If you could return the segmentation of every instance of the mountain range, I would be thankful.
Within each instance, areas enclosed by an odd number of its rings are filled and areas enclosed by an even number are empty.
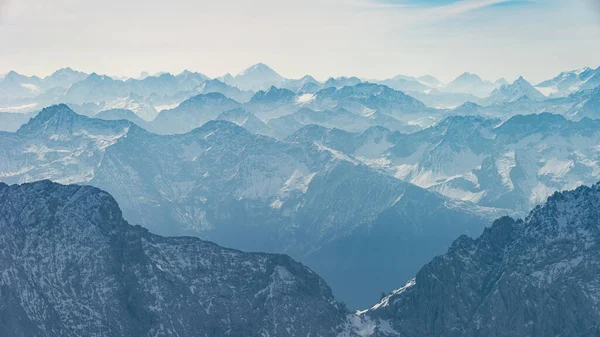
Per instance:
[[[563,72],[554,78],[540,83],[536,85],[536,88],[545,94],[550,97],[562,97],[567,96],[577,91],[594,89],[600,85],[600,66],[596,69],[592,69],[588,67],[576,70]]]
[[[429,108],[427,114],[439,115],[436,109],[442,110],[453,109],[467,102],[473,102],[486,106],[491,105],[490,110],[508,111],[510,115],[541,112],[566,113],[563,108],[567,101],[556,100],[571,95],[580,96],[582,92],[593,90],[600,84],[597,74],[598,69],[585,68],[559,74],[556,78],[545,81],[533,87],[521,78],[511,85],[504,78],[493,82],[484,80],[476,74],[465,73],[446,84],[431,76],[415,77],[400,75],[385,80],[365,79],[354,77],[339,77],[320,82],[308,74],[298,79],[285,78],[266,65],[259,63],[234,76],[228,74],[213,80],[200,73],[185,70],[181,74],[160,73],[135,78],[123,79],[93,73],[89,75],[69,68],[60,69],[48,77],[25,76],[12,71],[0,79],[0,111],[28,113],[37,113],[43,107],[60,103],[67,103],[79,113],[92,116],[103,110],[118,109],[129,109],[147,121],[151,121],[160,111],[174,108],[187,99],[199,94],[219,93],[242,104],[247,104],[257,92],[268,92],[274,88],[295,93],[298,104],[311,101],[317,92],[334,88],[341,91],[344,87],[365,88],[367,84],[378,84],[406,94],[422,102]],[[299,108],[294,104],[264,111],[257,105],[255,110],[248,106],[248,110],[265,122],[269,119],[296,112]],[[528,111],[515,111],[515,101]],[[534,103],[525,105],[522,101],[524,96]],[[311,105],[311,110],[331,110],[331,108],[318,109]],[[567,117],[581,118],[574,112]],[[571,106],[576,108],[579,104],[575,103]],[[344,107],[350,111],[354,109]]]
[[[0,182],[0,235],[1,279],[0,334],[12,336],[157,336],[180,335],[372,337],[395,336],[526,336],[541,337],[550,335],[596,337],[600,328],[600,280],[597,276],[600,241],[600,184],[552,195],[542,206],[536,207],[525,219],[499,218],[476,239],[464,235],[455,240],[446,253],[436,257],[422,267],[405,285],[382,296],[381,300],[368,309],[351,313],[335,299],[325,281],[309,269],[285,255],[241,252],[189,237],[160,237],[124,220],[118,205],[111,195],[94,187],[56,184],[48,181],[9,186]]]
[[[165,136],[150,133],[126,120],[100,120],[77,115],[64,104],[44,110],[15,133],[0,133],[0,180],[9,183],[27,182],[48,179],[63,183],[88,183],[110,192],[119,203],[127,220],[162,235],[192,235],[238,249],[288,253],[322,274],[340,298],[355,308],[370,302],[381,290],[390,289],[392,280],[407,277],[422,263],[441,251],[458,234],[478,235],[487,221],[498,215],[500,211],[450,199],[389,176],[322,144],[281,141],[253,134],[238,125],[223,120],[210,122],[188,133]],[[355,254],[354,260],[348,260],[348,252]],[[373,274],[367,278],[364,270],[372,270]],[[408,253],[410,260],[402,259]],[[381,245],[382,240],[391,244]]]
[[[379,127],[370,129],[362,133],[323,130],[315,127],[305,127],[287,139],[291,141],[316,142],[340,152],[349,157],[387,174],[458,200],[469,201],[485,206],[524,212],[543,201],[555,191],[571,189],[581,184],[590,184],[600,179],[597,145],[600,141],[600,125],[597,120],[585,119],[578,122],[569,121],[560,115],[543,113],[530,115],[517,115],[505,121],[474,116],[459,116],[449,117],[432,127],[412,134],[403,134]]]
[[[0,336],[321,336],[326,337],[517,336],[600,336],[597,267],[600,210],[600,69],[581,68],[534,85],[525,79],[489,81],[467,72],[447,84],[430,75],[418,77],[398,75],[382,80],[345,76],[319,81],[309,74],[294,79],[284,77],[261,62],[235,75],[227,74],[214,79],[197,72],[143,74],[136,78],[120,78],[64,68],[44,78],[9,72],[0,82]]]

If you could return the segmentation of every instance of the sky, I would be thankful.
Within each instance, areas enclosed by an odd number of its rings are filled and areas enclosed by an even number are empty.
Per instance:
[[[446,82],[467,71],[491,80],[503,77],[511,81],[522,75],[530,81],[537,82],[556,76],[560,71],[600,66],[600,0],[260,0],[169,0],[0,0],[0,74],[12,70],[29,75],[47,75],[59,68],[68,66],[79,70],[115,76],[138,76],[143,70],[152,73],[162,71],[177,73],[185,69],[196,71],[215,77],[228,73],[235,74],[258,62],[266,63],[285,77],[296,78],[309,74],[323,80],[331,76],[353,76],[382,79],[400,74],[413,76],[432,75]]]

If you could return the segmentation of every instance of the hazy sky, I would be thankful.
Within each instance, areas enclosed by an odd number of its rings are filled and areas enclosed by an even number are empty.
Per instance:
[[[142,71],[156,72],[163,71],[178,72],[187,68],[215,77],[230,72],[234,74],[257,62],[264,62],[286,77],[299,77],[308,73],[321,79],[331,76],[352,75],[368,78],[385,78],[400,74],[417,76],[430,74],[447,81],[466,71],[474,72],[492,81],[502,76],[512,81],[521,74],[534,82],[555,76],[558,72],[587,66],[596,67],[600,65],[600,0],[376,0],[215,0],[0,0],[0,74],[12,69],[27,74],[47,75],[57,68],[68,66],[85,71],[116,75],[136,76]]]

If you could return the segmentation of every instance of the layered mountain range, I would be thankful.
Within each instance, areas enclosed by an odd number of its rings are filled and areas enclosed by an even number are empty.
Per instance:
[[[12,184],[48,179],[65,184],[87,184],[107,190],[122,207],[124,219],[160,235],[189,235],[228,247],[248,251],[289,254],[321,275],[331,286],[334,294],[351,308],[364,308],[414,275],[422,264],[444,251],[455,237],[464,234],[476,237],[491,220],[505,214],[521,216],[554,193],[600,180],[599,134],[600,96],[598,69],[586,68],[567,72],[536,85],[521,77],[512,83],[502,79],[491,82],[469,72],[446,84],[431,76],[415,77],[399,75],[383,81],[341,76],[320,81],[309,75],[296,79],[285,78],[266,65],[260,63],[238,74],[213,79],[190,70],[177,74],[161,73],[128,80],[65,68],[43,78],[10,72],[0,80],[0,181]],[[350,320],[366,329],[377,322],[358,315]],[[384,318],[376,332],[394,325]]]
[[[218,336],[322,336],[326,337],[391,336],[572,336],[595,337],[600,330],[600,280],[597,275],[600,240],[600,185],[553,194],[543,206],[536,207],[524,220],[505,217],[498,219],[477,238],[460,236],[443,255],[436,257],[419,270],[405,285],[383,296],[379,302],[369,308],[352,314],[335,299],[326,283],[311,270],[284,255],[244,252],[223,248],[212,243],[189,237],[161,237],[125,221],[115,200],[107,193],[96,188],[41,181],[11,186],[0,183],[0,266],[1,334],[12,336],[159,336],[182,335]]]
[[[584,119],[578,122],[569,121],[560,115],[544,113],[532,115],[517,115],[505,121],[474,116],[460,116],[450,117],[430,128],[411,134],[403,134],[380,127],[372,128],[362,133],[351,133],[314,126],[304,128],[289,137],[288,141],[315,142],[331,148],[367,165],[397,178],[440,193],[451,198],[475,203],[491,207],[512,209],[516,212],[524,212],[543,201],[555,191],[575,188],[581,184],[591,184],[600,178],[599,163],[600,125],[598,120]]]
[[[393,279],[409,277],[426,260],[439,253],[457,235],[465,233],[477,235],[486,223],[502,211],[446,198],[389,176],[322,144],[278,141],[272,138],[253,134],[241,127],[224,120],[212,121],[186,134],[164,136],[150,133],[128,121],[93,119],[78,115],[63,104],[43,110],[15,133],[0,134],[0,180],[10,183],[25,182],[47,179],[63,183],[88,183],[110,192],[120,204],[126,219],[163,235],[194,235],[227,246],[245,250],[289,253],[321,273],[343,300],[355,308],[370,302],[381,290],[391,290]],[[382,261],[380,265],[370,263],[373,259]],[[391,261],[383,262],[389,256],[397,256]],[[372,270],[372,275],[365,274],[364,270]]]
[[[179,74],[161,73],[143,76],[139,78],[122,79],[94,73],[87,74],[68,68],[60,69],[48,77],[27,76],[11,71],[0,79],[0,111],[19,112],[35,112],[48,105],[62,103],[81,105],[79,112],[88,111],[92,115],[102,110],[118,108],[130,108],[149,122],[159,111],[175,107],[186,99],[198,94],[219,93],[240,103],[246,103],[259,91],[268,91],[272,87],[289,90],[298,96],[314,94],[321,90],[331,88],[340,89],[366,83],[376,83],[407,94],[423,102],[430,108],[447,109],[456,107],[468,101],[486,105],[495,105],[509,103],[524,96],[534,101],[565,97],[578,92],[596,89],[600,83],[598,69],[585,68],[561,73],[556,77],[532,86],[521,77],[511,85],[504,79],[487,81],[472,73],[465,73],[448,83],[444,83],[432,76],[415,77],[399,75],[383,80],[348,77],[330,78],[322,82],[309,75],[296,79],[285,78],[266,65],[259,63],[234,76],[228,74],[212,80],[203,74],[186,70]]]

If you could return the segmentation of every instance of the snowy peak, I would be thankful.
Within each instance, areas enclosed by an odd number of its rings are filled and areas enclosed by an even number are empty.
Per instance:
[[[230,80],[231,84],[232,84],[243,90],[252,90],[254,91],[263,90],[272,86],[277,86],[284,82],[284,78],[268,66],[262,63],[255,64],[242,72]]]
[[[28,121],[29,122],[20,127],[17,133],[24,135],[44,135],[54,137],[72,135],[79,130],[86,130],[82,133],[87,134],[91,132],[110,133],[116,132],[121,133],[131,126],[130,122],[122,120],[116,120],[112,121],[90,118],[78,114],[73,111],[65,104],[60,104],[43,109],[38,115]]]
[[[336,78],[330,78],[325,82],[323,87],[326,88],[332,87],[336,88],[340,88],[346,86],[354,86],[362,82],[359,78],[355,77],[338,77]]]
[[[238,76],[245,76],[264,75],[278,75],[274,70],[265,64],[263,63],[258,63],[254,65],[253,65],[241,72]]]
[[[61,104],[45,108],[27,123],[20,128],[18,132],[23,133],[27,133],[39,131],[43,129],[48,131],[53,130],[55,131],[63,126],[69,128],[78,121],[76,120],[87,118],[74,113],[66,104]]]
[[[198,90],[204,94],[206,94],[213,92],[217,92],[222,94],[227,97],[241,103],[247,102],[253,95],[253,91],[243,91],[222,81],[218,79],[214,79],[212,80],[208,80],[201,84]]]
[[[75,83],[84,80],[88,75],[82,72],[74,70],[68,66],[67,68],[63,68],[56,71],[51,75],[43,79],[44,85],[48,89],[56,87],[61,87],[67,89],[71,87]]]
[[[259,119],[253,114],[247,110],[243,108],[235,109],[223,112],[217,119],[231,122],[246,129],[247,130],[255,134],[265,135],[273,137],[275,133],[264,122]]]
[[[196,78],[202,80],[200,81],[204,81],[210,79],[209,77],[201,73],[197,72],[193,72],[186,69],[174,77],[181,78]]]
[[[219,92],[211,92],[209,93],[196,95],[186,100],[179,105],[179,107],[184,107],[196,105],[217,105],[221,104],[225,102],[232,104],[236,104],[236,102]]]
[[[238,108],[242,105],[218,92],[211,92],[206,94],[199,94],[184,101],[175,108],[161,111],[152,122],[151,131],[162,134],[185,133],[201,126],[208,121],[216,119],[222,112]]]
[[[577,70],[562,72],[554,78],[538,84],[536,88],[547,96],[550,97],[565,97],[577,91],[594,89],[600,86],[600,67],[596,69],[586,67]]]
[[[262,90],[258,92],[251,98],[250,103],[276,103],[274,102],[288,103],[294,101],[295,93],[287,89],[281,89],[274,86],[271,86],[268,90],[264,91]]]
[[[100,75],[94,72],[87,76],[85,80],[83,81],[94,83],[107,82],[111,82],[115,81],[109,76],[105,75]]]
[[[377,83],[385,85],[396,90],[403,91],[428,92],[432,88],[416,78],[402,75],[398,75],[393,78],[381,81],[376,81]]]
[[[490,96],[482,101],[483,104],[490,105],[508,103],[514,102],[524,97],[526,97],[533,101],[542,101],[546,99],[546,97],[521,76],[510,85],[505,85],[493,91]]]
[[[500,86],[511,84],[504,78],[499,78],[501,79],[496,80],[494,83]]]
[[[438,79],[433,76],[429,75],[425,75],[417,78],[418,81],[427,86],[433,88],[439,88],[444,86],[444,83],[442,82]]]
[[[485,85],[487,82],[483,80],[476,74],[465,72],[452,81],[448,84],[449,87],[456,86],[474,86]]]
[[[484,97],[490,94],[498,86],[491,82],[482,80],[478,75],[466,72],[459,76],[440,90],[448,92],[459,93],[467,93],[479,97]]]

